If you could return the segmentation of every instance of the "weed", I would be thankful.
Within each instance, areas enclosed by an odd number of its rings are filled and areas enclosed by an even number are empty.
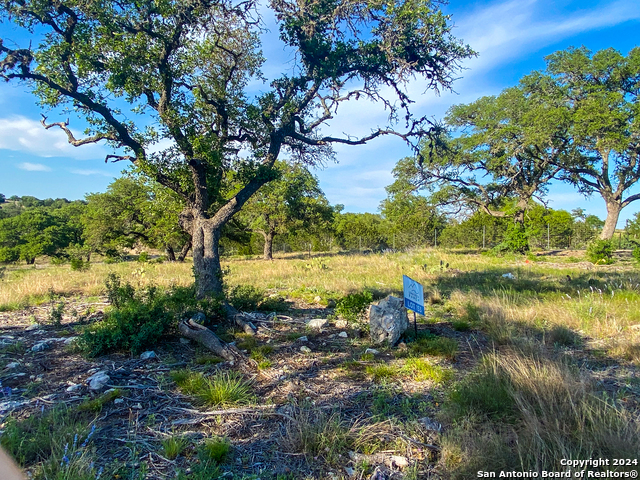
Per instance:
[[[546,342],[552,345],[563,346],[574,346],[579,344],[581,339],[580,339],[579,335],[570,329],[562,325],[554,325],[547,333],[545,338]]]
[[[85,401],[78,406],[78,410],[84,412],[90,412],[99,413],[106,404],[111,402],[122,395],[121,390],[117,389],[113,389],[113,390],[106,392],[100,396],[94,399]]]
[[[363,315],[368,307],[373,302],[373,297],[371,292],[365,290],[361,293],[355,293],[347,295],[337,301],[336,304],[335,313],[346,320],[351,321],[355,321]]]
[[[251,391],[251,385],[243,379],[241,375],[235,372],[228,372],[218,373],[206,378],[202,373],[185,370],[170,372],[170,377],[177,385],[182,392],[188,395],[192,395],[199,399],[203,404],[214,406],[225,406],[248,404],[253,403],[254,397]]]
[[[195,359],[195,363],[199,365],[214,365],[220,363],[224,361],[222,358],[216,356],[208,355],[200,355],[202,356],[197,356]]]
[[[169,460],[173,460],[183,453],[188,446],[189,445],[189,441],[187,437],[178,435],[173,435],[162,440],[162,451],[164,456]]]
[[[468,322],[464,320],[456,320],[452,321],[452,326],[455,331],[463,332],[468,331],[471,329],[471,324]]]
[[[416,341],[410,343],[408,346],[413,355],[424,355],[441,356],[450,359],[454,359],[458,349],[458,345],[455,340],[445,337],[440,337],[433,335],[419,337]]]
[[[472,413],[476,413],[496,419],[501,419],[513,416],[515,411],[515,402],[510,392],[508,379],[493,357],[486,357],[478,368],[453,387],[449,394],[448,409],[455,417],[459,418]]]
[[[44,462],[53,456],[62,457],[61,452],[65,444],[77,444],[79,438],[84,439],[88,437],[87,419],[74,411],[63,406],[59,406],[54,409],[39,415],[33,415],[23,420],[18,420],[12,417],[7,420],[0,441],[0,445],[23,467],[32,465],[38,462]]]
[[[352,444],[351,432],[347,425],[342,418],[339,412],[328,412],[315,408],[304,407],[295,410],[292,415],[292,419],[283,424],[278,441],[281,447],[290,452],[305,454],[308,458],[322,456],[330,464],[335,463],[341,454],[345,452]]]
[[[371,365],[366,367],[366,373],[371,376],[374,382],[380,383],[393,378],[397,376],[401,373],[400,368],[384,364],[377,364],[375,365]]]
[[[411,375],[413,379],[420,382],[430,380],[436,383],[442,383],[451,380],[453,377],[453,371],[450,369],[445,369],[439,366],[431,364],[428,360],[421,358],[410,358],[406,360],[405,371]]]
[[[228,439],[221,437],[206,438],[200,446],[198,450],[199,457],[203,460],[208,461],[212,461],[218,463],[222,463],[226,461],[231,451],[231,444]]]

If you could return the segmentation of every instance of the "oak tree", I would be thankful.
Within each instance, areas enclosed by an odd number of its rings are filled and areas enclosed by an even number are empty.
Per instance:
[[[27,83],[43,106],[75,112],[89,124],[85,137],[78,138],[67,121],[51,122],[43,118],[44,128],[61,128],[74,147],[104,141],[119,149],[106,159],[132,162],[146,175],[180,195],[186,204],[179,221],[192,238],[197,296],[223,291],[218,247],[222,229],[261,186],[274,178],[273,166],[280,157],[307,164],[323,163],[333,157],[332,144],[361,145],[383,135],[396,135],[409,142],[429,132],[429,124],[413,114],[405,83],[416,76],[426,80],[426,89],[449,89],[454,79],[459,61],[475,53],[451,35],[451,20],[439,10],[438,3],[426,0],[271,0],[268,5],[278,24],[280,40],[295,63],[281,66],[283,73],[269,83],[262,82],[260,42],[261,23],[254,0],[83,0],[4,0],[0,5],[0,19],[32,32],[32,40],[22,45],[0,38],[0,78]],[[389,113],[389,122],[359,137],[347,134],[331,134],[326,124],[345,102],[359,98],[382,103]]]

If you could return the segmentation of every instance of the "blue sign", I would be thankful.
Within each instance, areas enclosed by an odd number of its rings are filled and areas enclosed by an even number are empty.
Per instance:
[[[422,315],[425,315],[424,304],[424,299],[423,286],[419,283],[407,276],[403,275],[404,305],[406,308]]]

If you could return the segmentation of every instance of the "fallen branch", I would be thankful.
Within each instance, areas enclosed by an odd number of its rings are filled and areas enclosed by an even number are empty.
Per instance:
[[[173,410],[182,411],[203,417],[219,416],[224,415],[238,414],[261,415],[276,415],[287,419],[293,422],[297,422],[294,418],[287,414],[275,411],[272,406],[243,407],[217,410],[213,410],[202,412],[197,410],[184,408],[173,408]],[[198,418],[194,419],[184,419],[176,420],[171,423],[174,425],[179,425],[200,423],[205,418]]]
[[[242,365],[250,363],[248,358],[234,346],[223,342],[209,329],[201,325],[191,319],[181,321],[177,327],[181,335],[189,339],[196,341],[226,360],[230,362]]]

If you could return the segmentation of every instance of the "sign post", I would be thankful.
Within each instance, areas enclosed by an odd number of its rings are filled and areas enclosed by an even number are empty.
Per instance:
[[[416,340],[417,340],[417,327],[416,312],[422,315],[425,313],[424,306],[424,300],[423,285],[403,274],[404,307],[414,312],[414,328]]]

